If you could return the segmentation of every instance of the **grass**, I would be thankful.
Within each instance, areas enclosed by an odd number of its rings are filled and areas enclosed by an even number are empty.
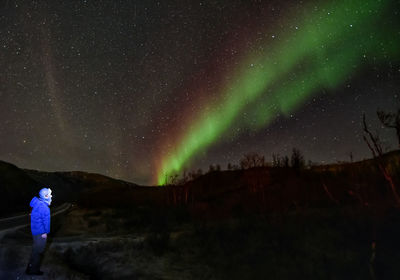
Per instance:
[[[352,207],[340,207],[332,208],[310,209],[301,212],[291,211],[284,214],[255,215],[216,221],[193,220],[189,223],[169,223],[170,214],[151,219],[146,215],[148,225],[140,231],[143,239],[130,239],[122,240],[118,238],[118,230],[126,233],[125,222],[131,218],[131,210],[119,210],[112,212],[106,211],[108,218],[120,217],[122,228],[115,228],[114,238],[87,244],[75,249],[70,249],[61,254],[60,258],[72,268],[89,276],[93,279],[119,279],[116,275],[123,277],[138,277],[142,279],[329,279],[370,279],[371,241],[377,241],[376,260],[373,264],[376,279],[400,279],[400,271],[397,265],[400,261],[400,209],[390,209],[377,219],[368,208]]]

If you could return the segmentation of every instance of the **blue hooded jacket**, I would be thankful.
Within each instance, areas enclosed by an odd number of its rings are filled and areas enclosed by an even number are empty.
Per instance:
[[[40,234],[49,233],[50,231],[50,209],[47,203],[44,201],[36,197],[35,197],[30,201],[30,206],[33,208],[31,214],[31,229],[32,235],[36,235]]]

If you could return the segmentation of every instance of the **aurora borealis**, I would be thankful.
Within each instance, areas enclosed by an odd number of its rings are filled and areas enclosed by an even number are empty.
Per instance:
[[[381,24],[381,18],[388,7],[387,3],[376,1],[341,1],[326,6],[310,17],[303,19],[301,31],[296,30],[283,35],[286,39],[283,43],[275,44],[269,41],[263,43],[271,48],[258,54],[251,54],[240,63],[232,85],[227,85],[222,91],[223,101],[216,105],[210,112],[195,120],[192,128],[186,132],[171,155],[165,159],[159,173],[158,181],[161,185],[165,183],[166,174],[172,174],[180,171],[186,162],[199,151],[212,144],[229,129],[234,128],[237,124],[233,124],[241,112],[248,111],[253,114],[252,123],[245,123],[240,125],[260,128],[270,123],[278,113],[289,115],[319,88],[334,88],[340,84],[368,58],[398,60],[399,52],[397,48],[400,44],[399,38],[390,39],[391,34],[396,34],[397,30]],[[303,63],[308,65],[300,71],[296,70],[296,66]],[[276,81],[287,82],[275,87]],[[273,92],[268,92],[268,87],[274,87]],[[290,74],[295,74],[295,78],[290,80]]]
[[[211,164],[237,163],[244,153],[255,152],[265,155],[268,162],[273,153],[288,154],[293,147],[300,148],[306,159],[318,163],[346,161],[350,151],[357,161],[371,156],[362,139],[361,118],[364,111],[372,128],[378,129],[384,145],[389,149],[396,143],[394,133],[380,127],[375,115],[376,109],[393,110],[399,106],[400,74],[400,39],[399,4],[395,1],[218,1],[178,3],[173,1],[73,1],[7,1],[2,7],[0,17],[0,118],[2,122],[0,128],[0,159],[25,168],[51,171],[78,170],[98,173],[142,184],[163,184],[167,175],[202,168],[205,172]]]

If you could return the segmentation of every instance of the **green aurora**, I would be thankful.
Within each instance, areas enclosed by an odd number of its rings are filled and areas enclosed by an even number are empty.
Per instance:
[[[222,97],[220,101],[196,119],[175,146],[162,161],[162,165],[158,172],[158,185],[165,185],[168,175],[179,173],[190,160],[211,145],[221,140],[221,137],[231,132],[233,128],[244,127],[256,130],[267,126],[280,114],[289,115],[297,109],[322,88],[333,89],[348,80],[354,72],[369,63],[376,63],[387,60],[399,60],[400,34],[396,27],[388,25],[386,13],[390,8],[390,1],[355,0],[335,2],[319,8],[310,5],[311,12],[309,16],[290,26],[299,26],[291,28],[289,34],[282,34],[279,41],[275,39],[264,42],[258,49],[247,54],[232,76],[234,82],[224,86],[222,91],[216,94]],[[245,112],[247,117],[242,117]]]

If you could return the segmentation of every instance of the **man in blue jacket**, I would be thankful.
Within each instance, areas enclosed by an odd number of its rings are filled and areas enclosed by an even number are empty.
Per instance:
[[[32,251],[28,266],[25,272],[29,275],[41,275],[44,273],[40,270],[40,266],[42,255],[46,246],[47,239],[47,235],[50,231],[50,206],[52,199],[52,192],[50,188],[42,188],[39,193],[39,198],[35,197],[31,200],[30,205],[32,207],[31,218],[31,230],[33,238],[33,244]]]

